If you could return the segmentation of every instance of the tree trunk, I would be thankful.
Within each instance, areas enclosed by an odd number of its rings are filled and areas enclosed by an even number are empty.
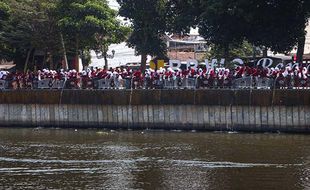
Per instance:
[[[82,66],[83,70],[86,70],[88,65],[85,56],[86,58],[85,53],[84,51],[81,51],[81,56],[80,54],[81,58],[82,65],[83,67]]]
[[[303,64],[303,59],[305,44],[305,40],[306,40],[305,36],[303,36],[299,38],[298,41],[298,47],[297,54],[297,58],[296,62],[300,64]]]
[[[50,54],[49,57],[49,66],[51,70],[54,70],[53,55]]]
[[[40,69],[46,69],[46,52],[45,52],[43,57],[42,68]]]
[[[256,58],[256,48],[254,44],[252,45],[253,47],[253,58]]]
[[[110,69],[108,67],[108,63],[107,54],[105,52],[104,56],[104,60],[105,64],[104,69],[107,69],[105,70]]]
[[[26,72],[28,68],[29,58],[30,60],[30,55],[32,51],[32,49],[29,49],[27,53],[27,55],[24,67],[24,72]]]
[[[224,50],[224,58],[227,60],[229,60],[229,45],[225,45]]]
[[[263,57],[268,57],[268,48],[266,47],[264,47],[263,52]]]
[[[63,53],[63,58],[65,62],[65,66],[64,67],[62,66],[64,70],[68,70],[69,69],[67,57],[65,45],[62,33],[60,33],[62,47]]]
[[[108,66],[108,61],[107,57],[108,53],[108,49],[104,44],[103,49],[103,53],[105,65],[104,67],[106,70],[109,69]]]
[[[146,54],[142,54],[141,57],[141,72],[143,72],[144,73],[146,69],[147,55]]]
[[[75,68],[74,68],[78,73],[79,71],[79,38],[77,34],[76,36],[76,45],[75,43],[76,47],[75,64]]]
[[[33,51],[32,58],[32,65],[31,66],[33,67],[31,67],[33,71],[37,72],[36,71],[35,69],[36,69],[35,65],[36,67],[35,58],[35,49],[33,49],[34,53]]]

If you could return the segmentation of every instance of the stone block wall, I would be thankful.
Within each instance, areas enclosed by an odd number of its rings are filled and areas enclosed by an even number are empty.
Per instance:
[[[57,127],[88,128],[92,127],[99,128],[149,129],[178,129],[182,130],[237,131],[270,132],[282,131],[289,132],[310,132],[310,91],[304,90],[204,90],[137,90],[129,91],[119,90],[101,91],[91,90],[35,91],[31,90],[29,91],[6,91],[0,92],[0,118],[1,126],[36,127]]]

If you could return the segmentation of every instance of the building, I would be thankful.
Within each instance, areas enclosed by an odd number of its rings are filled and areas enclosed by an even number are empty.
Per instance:
[[[182,61],[186,61],[190,59],[203,60],[205,55],[209,48],[206,41],[198,34],[192,33],[191,34],[182,36],[178,35],[174,35],[167,37],[166,36],[168,50],[167,54],[169,59],[173,59]]]

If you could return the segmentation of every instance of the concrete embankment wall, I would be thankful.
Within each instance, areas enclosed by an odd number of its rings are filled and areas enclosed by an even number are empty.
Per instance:
[[[310,91],[304,90],[204,90],[137,90],[129,91],[121,90],[99,91],[93,90],[35,91],[31,90],[29,91],[6,91],[0,92],[0,121],[2,126],[26,126],[35,127],[39,126],[56,127],[94,127],[98,128],[169,129],[206,130],[213,130],[264,131],[310,132]]]

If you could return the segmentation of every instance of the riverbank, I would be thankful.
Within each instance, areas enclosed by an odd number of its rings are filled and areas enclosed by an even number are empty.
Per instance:
[[[188,90],[110,90],[106,91],[90,90],[23,90],[19,91],[0,91],[0,121],[2,126],[53,127],[95,128],[146,129],[167,129],[220,131],[272,132],[310,132],[310,90],[304,90]]]

